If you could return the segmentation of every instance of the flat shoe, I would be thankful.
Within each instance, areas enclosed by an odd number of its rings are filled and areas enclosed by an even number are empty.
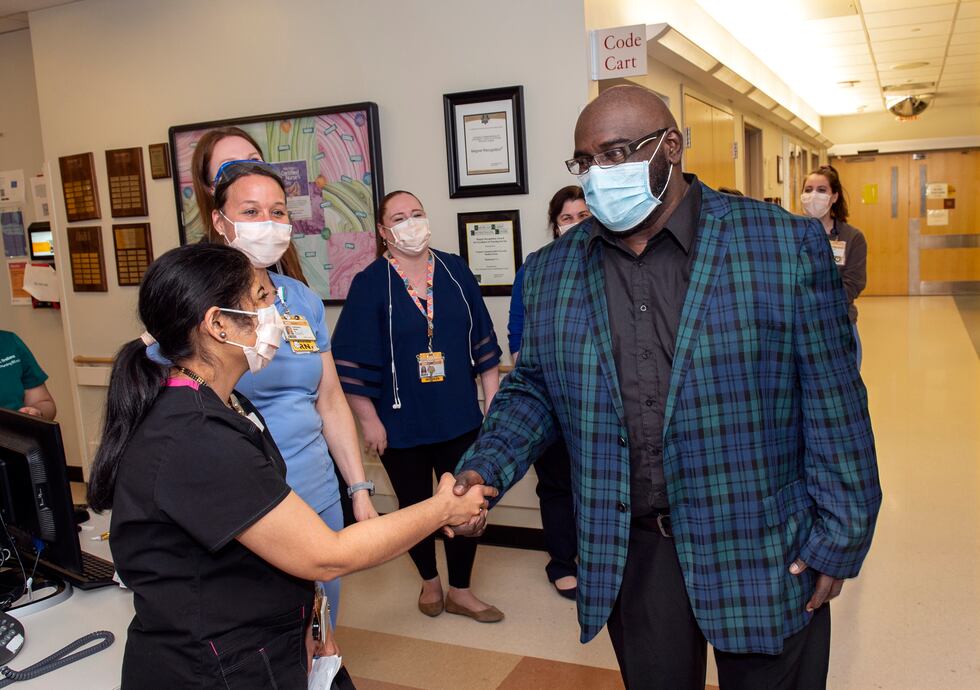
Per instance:
[[[553,585],[558,594],[563,597],[570,600],[576,600],[577,596],[577,587],[573,587],[568,589],[560,589],[553,582]]]
[[[420,600],[418,603],[418,607],[421,612],[427,616],[432,617],[437,617],[443,612],[444,608],[443,600],[441,598],[435,602],[425,603]]]
[[[451,599],[447,596],[444,609],[448,613],[470,617],[478,622],[485,623],[492,623],[504,620],[504,615],[500,610],[493,606],[487,608],[479,611],[473,611],[458,605]]]

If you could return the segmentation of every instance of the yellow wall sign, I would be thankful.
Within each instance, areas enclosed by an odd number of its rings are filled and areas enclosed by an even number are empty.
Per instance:
[[[863,186],[862,193],[862,204],[876,204],[878,201],[878,184],[867,184]]]

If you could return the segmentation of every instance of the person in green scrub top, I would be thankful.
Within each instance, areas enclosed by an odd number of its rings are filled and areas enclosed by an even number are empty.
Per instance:
[[[16,410],[23,413],[44,418],[53,421],[57,412],[55,403],[45,384],[48,376],[40,367],[27,345],[15,333],[0,330],[0,408]]]

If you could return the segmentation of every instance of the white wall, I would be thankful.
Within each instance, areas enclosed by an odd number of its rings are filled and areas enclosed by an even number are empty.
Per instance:
[[[573,124],[588,95],[588,71],[582,0],[498,0],[491,4],[470,0],[357,0],[284,0],[274,3],[251,0],[170,0],[165,3],[128,0],[85,0],[30,14],[44,156],[54,164],[63,155],[94,151],[103,210],[108,214],[104,150],[165,141],[170,125],[360,101],[373,101],[379,104],[385,188],[410,188],[420,196],[432,220],[434,247],[458,252],[457,212],[519,208],[525,254],[546,243],[545,211],[552,192],[572,181],[561,162],[571,153]],[[518,84],[524,85],[530,195],[456,200],[448,199],[442,94]],[[67,289],[69,355],[108,356],[141,331],[135,316],[136,288],[118,288],[111,256],[107,256],[109,293],[79,294]],[[178,237],[171,180],[146,180],[155,255],[177,245]],[[96,438],[104,388],[80,388],[85,437]],[[487,298],[501,343],[505,343],[507,298]],[[64,208],[59,184],[55,184],[58,244],[65,245]],[[111,254],[111,218],[102,219],[103,243]]]
[[[0,34],[0,64],[3,76],[3,94],[0,98],[0,170],[23,170],[26,180],[42,169],[43,155],[30,35],[28,30]],[[81,465],[71,384],[62,323],[62,312],[51,309],[34,309],[29,306],[12,306],[5,260],[2,268],[4,275],[0,280],[0,329],[13,331],[26,342],[48,376],[47,386],[56,403],[69,465]],[[35,220],[31,193],[28,189],[22,209],[25,227]]]

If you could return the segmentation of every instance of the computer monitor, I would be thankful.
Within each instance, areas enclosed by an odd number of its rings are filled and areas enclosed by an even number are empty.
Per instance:
[[[50,260],[54,258],[53,239],[52,231],[48,222],[37,222],[31,224],[28,228],[28,235],[31,260]]]
[[[60,427],[56,422],[0,408],[0,514],[11,538],[23,561],[33,563],[37,555],[35,540],[44,543],[40,559],[70,571],[82,572],[82,560]],[[0,532],[0,541],[6,541],[6,534]]]

